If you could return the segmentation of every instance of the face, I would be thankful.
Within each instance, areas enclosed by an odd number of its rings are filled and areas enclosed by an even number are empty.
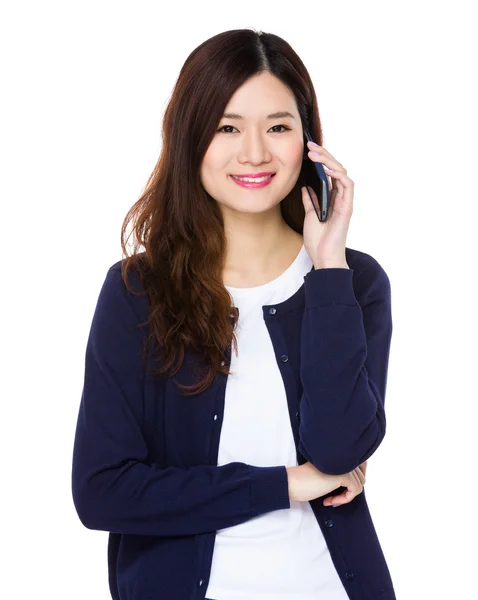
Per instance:
[[[279,204],[293,188],[300,174],[304,151],[303,130],[294,95],[280,80],[268,72],[263,72],[248,79],[232,96],[224,112],[228,114],[235,113],[243,118],[231,116],[222,118],[218,125],[216,133],[205,154],[200,171],[201,182],[206,191],[220,204],[222,210],[253,213],[264,212]],[[244,187],[235,182],[232,176],[256,175],[263,172],[275,174],[266,186]],[[292,115],[267,117],[278,112],[288,112]]]

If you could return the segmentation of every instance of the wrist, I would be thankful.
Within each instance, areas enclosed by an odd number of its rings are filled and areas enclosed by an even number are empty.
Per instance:
[[[293,500],[293,501],[297,500],[296,495],[295,497],[296,481],[296,471],[298,467],[294,466],[296,467],[286,467],[287,474],[288,478],[288,488],[289,500]]]
[[[314,269],[316,270],[320,269],[335,268],[339,268],[348,269],[350,268],[347,263],[314,263]]]

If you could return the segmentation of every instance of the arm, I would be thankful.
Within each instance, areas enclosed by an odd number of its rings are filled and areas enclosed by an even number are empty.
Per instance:
[[[202,465],[184,469],[147,463],[148,449],[141,430],[144,373],[141,358],[144,334],[138,327],[139,321],[127,296],[128,292],[121,278],[121,271],[113,268],[108,271],[97,302],[86,349],[84,385],[80,404],[73,451],[72,490],[75,507],[81,521],[87,528],[128,534],[164,536],[194,535],[234,526],[266,512],[290,507],[286,466],[258,467],[236,462],[220,466]]]
[[[371,456],[381,443],[385,434],[386,424],[384,405],[392,327],[390,282],[385,272],[375,259],[369,256],[370,264],[357,278],[355,293],[352,281],[354,271],[350,269],[332,268],[311,271],[305,278],[305,295],[306,307],[302,325],[300,370],[303,392],[300,403],[299,450],[316,468],[327,474],[342,474],[352,471]]]

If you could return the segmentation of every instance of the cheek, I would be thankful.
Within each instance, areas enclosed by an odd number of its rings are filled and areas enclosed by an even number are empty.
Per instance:
[[[225,157],[224,152],[219,146],[213,144],[209,146],[209,147],[204,157],[203,162],[203,167],[210,172],[224,168]]]
[[[224,175],[227,165],[227,161],[223,151],[213,145],[211,145],[206,152],[203,158],[200,170],[200,180],[203,187],[209,190],[209,193],[213,193],[217,185],[220,185],[220,180],[225,178]]]
[[[305,150],[302,143],[298,142],[289,148],[288,160],[291,165],[298,166],[302,164],[303,155]]]
[[[217,169],[217,162],[213,153],[210,148],[209,148],[205,155],[204,155],[200,170],[200,177],[202,185],[207,185],[211,178],[214,174],[214,170]]]

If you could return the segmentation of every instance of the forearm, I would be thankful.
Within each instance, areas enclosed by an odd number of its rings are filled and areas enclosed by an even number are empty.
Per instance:
[[[300,402],[299,451],[323,473],[336,475],[350,472],[370,457],[380,444],[385,434],[384,402],[390,340],[392,331],[389,281],[383,270],[377,266],[354,278],[354,271],[340,268],[327,268],[309,273],[305,279],[305,311],[302,324],[300,376],[303,390]]]

